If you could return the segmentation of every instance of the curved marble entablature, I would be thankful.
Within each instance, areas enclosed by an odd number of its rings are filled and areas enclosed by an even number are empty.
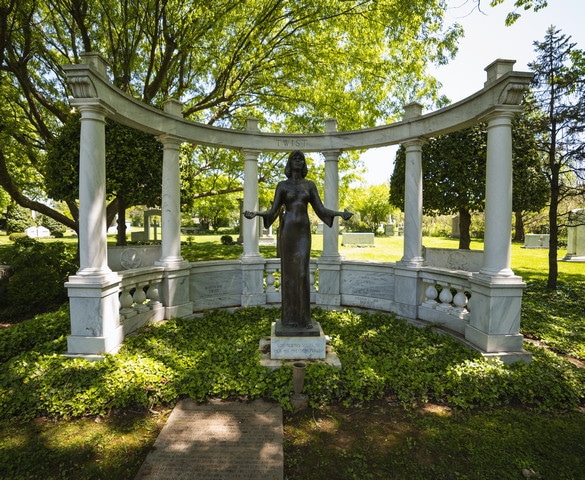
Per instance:
[[[298,149],[305,151],[351,150],[373,148],[397,144],[413,139],[435,136],[471,126],[495,110],[505,109],[512,111],[518,110],[524,92],[528,87],[532,73],[512,71],[513,60],[497,60],[487,67],[488,79],[483,89],[461,101],[431,113],[406,115],[403,120],[389,125],[351,131],[338,131],[314,134],[279,134],[254,131],[242,131],[210,126],[190,121],[147,105],[114,87],[106,76],[106,63],[97,54],[85,54],[84,59],[87,63],[64,66],[74,95],[72,106],[80,106],[98,99],[105,108],[107,115],[119,122],[155,135],[171,135],[185,142],[220,147],[261,151],[287,151]]]

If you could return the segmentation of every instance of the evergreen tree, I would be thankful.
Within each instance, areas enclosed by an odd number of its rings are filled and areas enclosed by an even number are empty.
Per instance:
[[[585,52],[575,48],[576,44],[571,42],[570,38],[552,25],[547,31],[543,41],[534,43],[538,58],[528,66],[534,73],[531,95],[526,100],[531,128],[536,135],[537,147],[543,163],[542,168],[550,186],[549,221],[550,235],[549,258],[549,269],[547,283],[548,289],[556,289],[558,274],[557,251],[559,244],[559,232],[568,213],[560,210],[563,201],[572,197],[578,197],[582,199],[585,191]]]

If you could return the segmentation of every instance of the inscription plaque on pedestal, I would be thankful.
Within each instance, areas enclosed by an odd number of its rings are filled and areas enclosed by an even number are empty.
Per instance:
[[[313,322],[316,328],[319,332],[319,336],[275,336],[276,321],[272,325],[270,345],[271,359],[326,359],[326,338],[322,329],[318,322]]]

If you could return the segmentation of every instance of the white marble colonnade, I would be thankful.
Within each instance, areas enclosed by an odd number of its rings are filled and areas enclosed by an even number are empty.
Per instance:
[[[83,54],[83,64],[64,66],[75,98],[70,103],[81,112],[80,183],[80,270],[66,282],[70,297],[71,333],[68,339],[68,354],[89,357],[116,351],[123,338],[119,312],[120,275],[108,269],[105,204],[105,117],[154,134],[164,144],[162,218],[162,255],[157,265],[163,269],[162,299],[166,317],[191,315],[189,266],[180,256],[179,147],[184,142],[241,150],[244,155],[244,210],[258,210],[258,155],[263,151],[288,151],[296,149],[320,152],[325,156],[325,181],[324,204],[338,211],[338,157],[343,150],[372,148],[403,143],[406,149],[407,164],[405,207],[404,256],[396,265],[393,310],[407,318],[416,318],[422,295],[421,271],[425,268],[422,253],[422,147],[427,138],[470,126],[482,119],[488,122],[488,158],[486,182],[486,230],[484,263],[480,271],[472,274],[469,324],[465,330],[465,339],[485,352],[522,352],[522,336],[518,333],[523,282],[510,269],[511,197],[511,118],[520,108],[521,98],[531,79],[531,73],[513,71],[513,60],[497,60],[486,68],[488,78],[482,90],[462,101],[435,112],[423,115],[421,105],[406,105],[404,119],[394,124],[352,132],[338,132],[334,119],[326,122],[325,133],[305,135],[270,134],[258,131],[258,120],[249,119],[245,132],[206,126],[182,119],[179,102],[167,102],[164,112],[142,104],[117,90],[108,80],[106,63],[98,54]],[[256,220],[243,222],[244,250],[241,260],[242,293],[241,306],[266,304],[262,285],[265,261],[259,254]],[[325,230],[323,255],[318,259],[320,280],[317,305],[340,305],[340,264],[336,227]]]

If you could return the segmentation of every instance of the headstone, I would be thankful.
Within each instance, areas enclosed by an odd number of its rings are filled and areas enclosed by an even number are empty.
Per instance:
[[[385,227],[385,236],[394,236],[395,232],[395,225],[393,224],[386,224]]]
[[[50,237],[50,232],[46,227],[42,226],[31,226],[25,230],[26,235],[30,237],[31,238],[35,238]]]
[[[569,218],[567,250],[567,254],[562,260],[564,261],[585,262],[585,209],[577,209],[571,211],[569,214]]]
[[[140,232],[131,232],[131,239],[133,242],[146,241],[157,241],[161,240],[161,209],[150,209],[144,211],[144,230]]]
[[[549,244],[550,236],[549,234],[525,234],[525,243],[523,248],[549,248]]]
[[[342,245],[346,246],[346,245],[369,246],[374,246],[374,233],[368,232],[342,232]]]

